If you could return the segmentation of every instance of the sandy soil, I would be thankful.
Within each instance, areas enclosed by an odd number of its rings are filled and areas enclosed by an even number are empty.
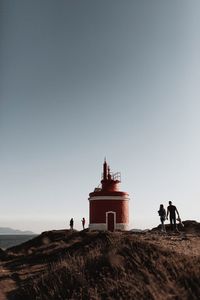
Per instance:
[[[191,257],[200,256],[200,236],[193,234],[170,234],[154,233],[150,233],[152,234],[142,235],[141,238],[143,239],[153,243],[154,244],[159,245],[168,250],[169,250],[180,253],[181,254],[187,255]]]

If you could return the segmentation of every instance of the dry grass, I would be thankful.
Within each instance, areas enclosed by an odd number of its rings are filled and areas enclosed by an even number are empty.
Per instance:
[[[163,247],[164,240],[162,236],[149,233],[145,235],[126,233],[92,232],[83,232],[79,233],[75,232],[59,241],[58,239],[53,243],[51,238],[51,243],[33,248],[30,258],[37,258],[41,264],[42,256],[44,258],[46,248],[45,264],[48,260],[48,267],[44,268],[37,276],[27,276],[27,279],[20,282],[18,290],[14,292],[15,300],[32,300],[87,299],[142,299],[169,300],[200,299],[200,257],[197,255],[192,256],[184,255],[184,248],[181,255],[177,252],[170,250],[170,247]],[[20,255],[20,248],[13,249],[13,253],[18,251],[17,255]],[[29,250],[27,245],[26,252]]]

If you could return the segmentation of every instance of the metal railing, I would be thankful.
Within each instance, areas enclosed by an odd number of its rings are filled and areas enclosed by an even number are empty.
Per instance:
[[[119,172],[115,172],[117,173],[110,172],[111,178],[113,181],[117,181],[121,182],[121,173]],[[103,172],[101,175],[101,179],[103,179]]]

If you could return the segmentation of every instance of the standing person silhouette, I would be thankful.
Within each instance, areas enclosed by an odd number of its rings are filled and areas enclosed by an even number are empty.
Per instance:
[[[70,220],[70,229],[73,230],[74,221],[72,217]]]
[[[164,222],[166,219],[166,211],[163,204],[160,204],[160,209],[159,207],[158,213],[160,217],[161,225],[161,231],[165,231],[164,232],[166,231],[165,227]]]
[[[83,229],[85,229],[85,218],[83,217],[81,221],[82,223]]]
[[[167,208],[167,220],[168,218],[168,214],[170,219],[171,230],[177,231],[176,220],[176,213],[178,216],[178,218],[180,218],[179,213],[176,207],[177,206],[172,205],[172,201],[169,201],[169,206]]]

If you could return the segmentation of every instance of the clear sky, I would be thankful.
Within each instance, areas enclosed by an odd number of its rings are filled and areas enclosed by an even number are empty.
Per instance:
[[[0,209],[0,227],[7,226],[39,232],[46,230],[68,227],[70,218],[75,217],[75,228],[80,228],[83,215],[88,222],[88,195],[100,181],[104,156],[106,156],[113,171],[121,171],[122,177],[121,189],[130,193],[130,228],[148,228],[159,224],[158,210],[160,203],[167,205],[170,199],[177,206],[183,220],[192,219],[199,221],[200,203],[200,59],[200,0],[103,0],[99,1],[89,0],[16,0],[0,0]]]

